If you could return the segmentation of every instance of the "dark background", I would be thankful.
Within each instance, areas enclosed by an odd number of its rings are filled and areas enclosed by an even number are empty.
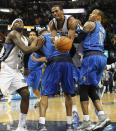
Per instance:
[[[104,12],[105,16],[105,18],[103,24],[106,30],[107,34],[107,36],[105,42],[105,49],[106,51],[107,49],[109,54],[108,63],[111,63],[115,61],[116,59],[116,14],[116,0],[74,0],[76,1],[68,0],[65,1],[61,0],[55,0],[57,1],[51,0],[0,0],[0,8],[10,8],[12,9],[11,13],[6,13],[0,12],[0,42],[3,42],[5,37],[8,32],[7,28],[8,24],[11,24],[14,19],[19,17],[23,19],[24,20],[24,24],[29,26],[29,25],[33,26],[35,25],[46,26],[48,23],[52,18],[50,9],[54,4],[58,4],[62,5],[64,9],[79,8],[84,8],[86,11],[86,13],[80,14],[72,14],[74,17],[80,19],[82,22],[83,25],[85,21],[87,21],[88,16],[91,11],[96,8],[100,9]]]

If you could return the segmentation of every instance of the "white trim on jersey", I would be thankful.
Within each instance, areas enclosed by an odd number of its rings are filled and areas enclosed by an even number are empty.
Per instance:
[[[54,17],[53,20],[54,24],[57,31],[59,33],[62,35],[63,35],[67,36],[68,34],[68,26],[67,28],[68,24],[68,19],[72,16],[64,15],[65,16],[65,20],[63,25],[62,30],[58,30],[57,25],[57,21]]]

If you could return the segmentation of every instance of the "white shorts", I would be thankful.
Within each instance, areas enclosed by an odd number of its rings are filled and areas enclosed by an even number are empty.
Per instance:
[[[2,62],[1,64],[0,79],[0,88],[4,96],[5,96],[16,93],[17,90],[23,87],[27,86],[27,84],[23,76],[19,70],[17,69],[13,69],[9,67],[6,63]]]

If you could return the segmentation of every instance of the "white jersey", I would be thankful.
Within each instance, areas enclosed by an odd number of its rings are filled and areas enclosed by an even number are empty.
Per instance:
[[[62,29],[63,30],[58,30],[57,26],[57,22],[55,18],[53,18],[53,21],[56,29],[58,33],[62,36],[68,36],[68,21],[71,16],[67,15],[64,15],[65,18],[64,23]]]
[[[9,44],[5,43],[1,51],[0,55],[1,67],[0,75],[0,79],[1,85],[0,83],[0,88],[4,96],[5,96],[16,93],[17,90],[23,87],[26,87],[27,85],[26,81],[25,81],[24,77],[21,72],[17,69],[17,65],[18,65],[20,60],[19,55],[19,53],[22,53],[20,49],[14,44],[13,43]],[[26,46],[28,42],[26,38],[25,37],[21,38],[21,39]]]
[[[4,64],[5,63],[10,67],[13,69],[16,69],[18,64],[20,63],[19,53],[21,52],[19,48],[17,47],[18,46],[12,43],[10,44],[5,43],[3,46],[3,47],[0,53],[0,61],[3,62],[4,60]],[[27,43],[29,42],[27,40],[24,36],[20,39],[26,44],[24,45],[29,45]]]

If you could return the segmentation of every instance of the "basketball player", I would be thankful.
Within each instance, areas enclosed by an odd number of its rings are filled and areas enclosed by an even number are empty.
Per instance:
[[[47,67],[46,67],[42,78],[42,82],[41,86],[42,86],[41,90],[42,98],[41,96],[40,107],[40,117],[38,127],[38,131],[44,130],[48,130],[45,127],[45,118],[46,112],[48,105],[48,97],[49,95],[53,95],[58,93],[59,86],[59,82],[61,82],[62,86],[62,89],[65,95],[66,115],[67,113],[67,127],[70,126],[71,126],[72,120],[72,103],[71,94],[74,94],[74,88],[73,75],[72,71],[73,71],[72,67],[73,68],[72,60],[69,54],[70,53],[60,53],[56,50],[54,45],[51,40],[52,35],[50,34],[52,33],[46,33],[48,34],[44,34],[43,37],[45,41],[44,46],[43,44],[42,49],[46,57],[47,61]]]
[[[104,27],[101,24],[102,19],[103,15],[103,12],[97,9],[96,9],[92,11],[92,12],[89,16],[89,21],[87,21],[84,25],[84,29],[87,33],[86,37],[84,38],[83,45],[84,59],[83,57],[82,65],[80,71],[80,100],[83,113],[83,122],[81,126],[76,129],[79,130],[95,130],[99,131],[107,125],[110,121],[108,117],[105,114],[102,107],[99,96],[97,92],[99,89],[98,90],[98,85],[103,73],[105,67],[107,63],[107,59],[105,55],[104,54],[104,41],[106,34]],[[95,125],[92,124],[89,118],[88,108],[89,102],[89,96],[98,112],[98,116],[99,122]]]
[[[12,31],[7,35],[4,46],[3,47],[1,56],[0,61],[1,68],[0,75],[0,79],[1,85],[0,83],[0,88],[4,96],[7,96],[16,92],[21,96],[21,100],[20,109],[21,111],[19,120],[18,127],[16,131],[26,131],[25,127],[26,119],[27,114],[29,105],[29,93],[27,84],[24,79],[23,75],[21,74],[17,68],[18,60],[18,54],[19,50],[23,51],[25,53],[32,52],[38,49],[36,45],[37,45],[38,40],[37,37],[34,37],[33,41],[31,41],[32,43],[29,47],[25,45],[21,38],[22,36],[22,32],[24,25],[22,20],[18,18],[19,19],[15,19],[12,23]]]
[[[53,38],[52,40],[54,41],[54,40],[58,39],[57,34],[58,33],[62,36],[67,36],[73,41],[75,37],[75,34],[76,24],[80,22],[81,21],[77,21],[77,19],[76,19],[72,16],[70,16],[64,15],[63,8],[59,5],[54,5],[51,9],[52,14],[54,18],[49,22],[50,31],[51,31]],[[74,43],[72,46],[72,50],[71,48],[70,53],[71,57],[73,57],[75,52],[76,52],[76,48],[74,47]],[[72,108],[73,110],[73,112],[75,112],[73,115],[78,117],[77,109],[76,110],[77,106],[74,104]],[[77,117],[76,121],[78,119]],[[77,115],[75,115],[76,113]]]
[[[53,40],[57,39],[57,33],[58,33],[62,36],[67,36],[73,41],[75,36],[76,22],[75,18],[73,16],[69,16],[65,15],[64,14],[62,7],[59,5],[54,5],[51,9],[52,14],[54,18],[49,22],[49,27],[51,32],[54,39]]]
[[[44,67],[44,63],[42,62],[44,58],[39,55],[35,52],[33,53],[29,56],[28,66],[29,72],[29,74],[26,78],[25,76],[26,83],[27,81],[28,86],[32,87],[32,90],[36,97],[37,97],[37,101],[34,107],[35,107],[35,108],[39,106],[40,98],[40,93],[38,87],[39,89],[40,80],[41,82],[42,72],[42,68]],[[36,32],[32,31],[29,33],[29,40],[30,40],[32,41],[36,35],[37,38]],[[38,61],[32,61],[34,60],[30,57],[34,56],[36,58],[40,58],[40,57],[42,58],[38,60],[41,60],[37,62]]]

